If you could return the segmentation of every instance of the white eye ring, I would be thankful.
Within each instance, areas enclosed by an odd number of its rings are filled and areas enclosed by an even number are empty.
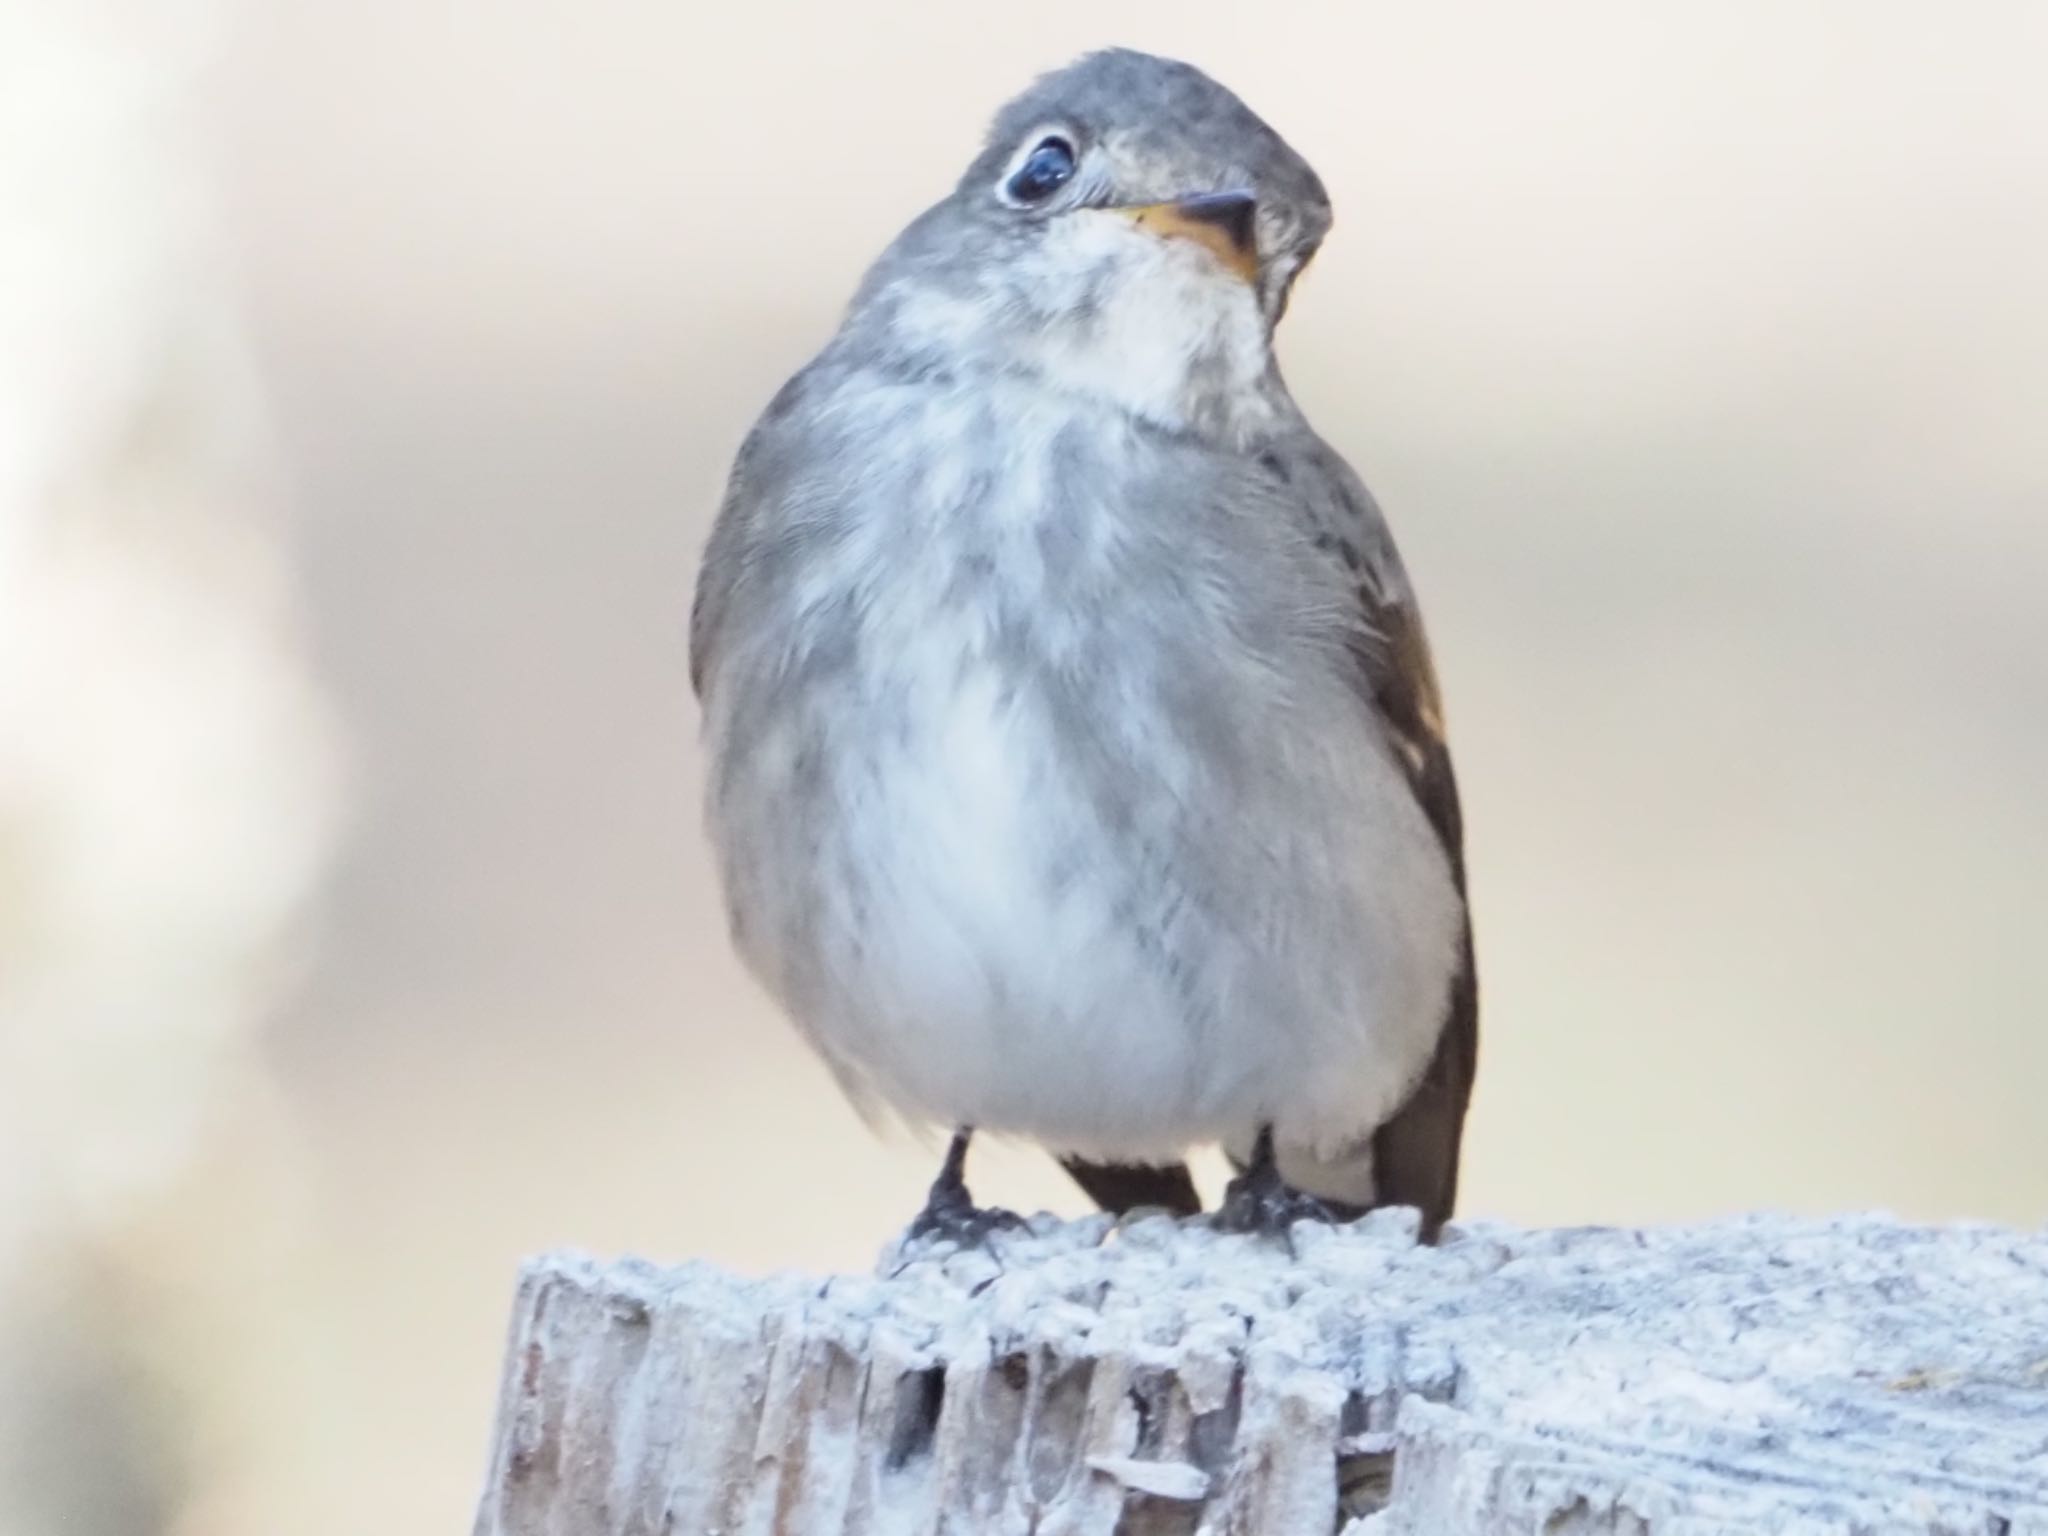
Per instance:
[[[1005,168],[997,185],[998,198],[1015,208],[1043,207],[1059,192],[1073,183],[1079,172],[1081,156],[1074,134],[1062,125],[1047,124],[1026,135]]]

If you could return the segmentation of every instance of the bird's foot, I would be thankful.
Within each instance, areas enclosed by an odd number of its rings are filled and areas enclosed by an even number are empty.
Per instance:
[[[929,1239],[949,1241],[959,1250],[986,1249],[994,1232],[1028,1228],[1025,1219],[1012,1211],[994,1207],[977,1207],[965,1183],[965,1164],[972,1128],[963,1126],[954,1133],[939,1174],[932,1184],[924,1208],[911,1223],[899,1246],[906,1248]]]
[[[1027,1229],[1027,1219],[1005,1208],[976,1206],[963,1186],[950,1185],[942,1178],[933,1188],[925,1206],[905,1232],[904,1245],[929,1239],[949,1241],[962,1250],[985,1248],[994,1232]]]
[[[1322,1201],[1287,1184],[1270,1162],[1255,1165],[1230,1182],[1212,1222],[1217,1231],[1282,1239],[1293,1252],[1291,1229],[1297,1221],[1309,1220],[1330,1224],[1338,1220],[1337,1213]]]

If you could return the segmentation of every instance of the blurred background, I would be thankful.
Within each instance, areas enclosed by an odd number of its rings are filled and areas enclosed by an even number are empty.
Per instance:
[[[2048,1209],[2048,455],[2048,7],[2008,3],[1241,5],[1052,0],[1009,13],[941,2],[696,7],[647,0],[7,0],[0,7],[0,1532],[232,1536],[464,1530],[478,1486],[516,1262],[551,1245],[763,1267],[862,1268],[921,1200],[931,1149],[871,1138],[730,957],[703,841],[684,627],[694,565],[729,460],[754,413],[826,337],[867,260],[969,159],[988,113],[1038,71],[1112,41],[1188,58],[1239,90],[1322,170],[1339,226],[1289,314],[1282,351],[1298,396],[1389,508],[1432,620],[1466,792],[1485,1011],[1463,1210],[1536,1223],[1667,1221],[1759,1207],[2040,1223]],[[978,1147],[975,1190],[1010,1206],[1081,1208],[1042,1157]]]

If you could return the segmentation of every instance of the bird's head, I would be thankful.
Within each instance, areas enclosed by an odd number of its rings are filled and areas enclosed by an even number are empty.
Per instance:
[[[1309,164],[1232,93],[1189,65],[1124,49],[1089,55],[1039,81],[999,111],[984,147],[951,195],[913,223],[875,266],[855,303],[854,320],[937,367],[1019,370],[1175,428],[1219,427],[1240,415],[1271,375],[1271,338],[1295,280],[1330,227],[1329,199]]]

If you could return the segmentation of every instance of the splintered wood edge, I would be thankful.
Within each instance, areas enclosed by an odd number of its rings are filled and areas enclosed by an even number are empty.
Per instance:
[[[1760,1218],[1646,1231],[1455,1226],[1437,1249],[1415,1244],[1413,1214],[1399,1211],[1340,1229],[1296,1228],[1296,1251],[1168,1220],[1039,1222],[995,1253],[888,1255],[874,1277],[736,1277],[713,1268],[551,1255],[528,1263],[519,1280],[477,1536],[812,1536],[1008,1531],[1141,1536],[1253,1533],[1449,1536],[1462,1532],[2048,1532],[2048,1238],[1989,1226],[1913,1227],[1880,1217]]]

